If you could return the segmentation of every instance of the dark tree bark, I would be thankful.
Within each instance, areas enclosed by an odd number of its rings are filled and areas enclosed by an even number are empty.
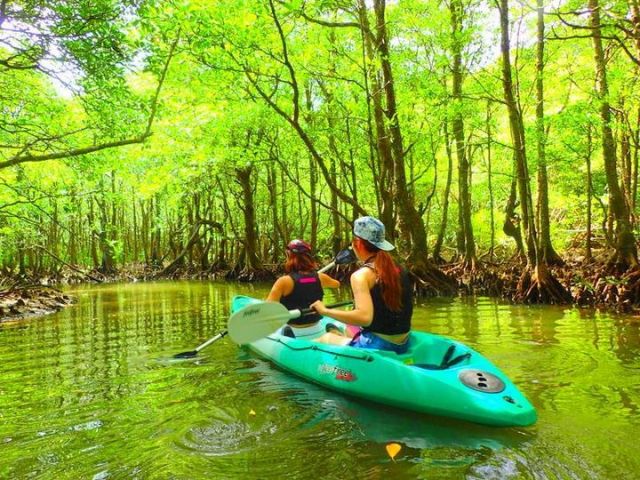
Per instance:
[[[453,160],[450,137],[448,131],[447,121],[443,121],[443,129],[446,153],[448,162],[447,175],[443,197],[442,217],[435,245],[434,245],[432,257],[436,263],[444,263],[441,253],[448,221],[448,215],[449,199],[452,180],[453,168]]]
[[[490,217],[491,227],[490,248],[489,252],[491,260],[493,259],[495,252],[495,206],[492,175],[492,152],[491,115],[491,106],[489,100],[487,103],[486,123],[487,143],[487,173],[488,187],[490,202]]]
[[[318,229],[319,215],[317,198],[317,188],[318,176],[316,163],[310,154],[308,163],[309,169],[309,195],[310,221],[310,236],[309,240],[314,249],[317,247]],[[308,81],[305,88],[306,106],[307,113],[306,118],[307,124],[311,125],[314,120],[311,113],[312,99],[311,85]]]
[[[317,201],[315,199],[317,195],[317,185],[318,177],[315,163],[311,157],[309,157],[309,169],[310,203],[310,215],[311,219],[310,232],[310,242],[313,248],[317,248],[318,234],[319,214]]]
[[[222,231],[222,225],[219,223],[214,221],[202,219],[197,219],[194,224],[188,241],[184,247],[172,262],[157,275],[160,277],[172,274],[183,264],[185,256],[187,256],[192,247],[201,240],[200,230],[201,226],[206,225],[212,228],[215,228]]]
[[[517,176],[514,174],[511,184],[510,192],[505,209],[505,217],[503,225],[503,232],[508,236],[513,238],[516,244],[516,256],[526,262],[526,255],[522,238],[520,223],[520,218],[515,211],[518,205],[517,198]],[[514,166],[514,173],[515,171],[515,164]]]
[[[252,271],[261,269],[262,265],[258,257],[257,234],[257,227],[255,217],[255,212],[253,186],[253,174],[254,170],[253,165],[249,165],[241,168],[235,168],[235,174],[242,191],[242,209],[244,221],[244,232],[243,241],[245,249],[245,267]]]
[[[467,155],[462,112],[462,86],[463,82],[462,59],[462,35],[464,8],[461,0],[451,0],[449,4],[451,20],[451,48],[453,57],[452,68],[452,78],[453,82],[452,99],[455,106],[452,122],[453,132],[456,144],[456,151],[458,163],[458,183],[459,205],[463,263],[465,269],[475,270],[477,262],[475,244],[471,219],[471,198],[469,185],[470,181],[470,167]]]
[[[537,216],[539,228],[538,247],[541,256],[547,264],[563,264],[563,261],[554,248],[551,241],[548,190],[548,181],[546,157],[546,137],[544,117],[544,69],[545,61],[544,57],[545,39],[544,8],[544,0],[537,0],[537,47],[536,78],[536,134],[538,161],[537,176],[538,193],[537,204]]]
[[[337,122],[335,116],[335,111],[334,98],[330,88],[321,82],[321,89],[327,105],[327,113],[326,118],[328,130],[327,135],[329,150],[331,152],[330,165],[330,175],[333,182],[338,185],[337,163],[342,161],[342,154],[339,150],[336,138]],[[342,241],[342,224],[340,216],[338,197],[332,189],[330,200],[331,211],[330,211],[332,223],[333,231],[331,239],[331,251],[335,253],[341,249]],[[335,75],[335,66],[331,62],[330,69],[330,74]],[[334,37],[332,30],[330,38]]]
[[[589,18],[593,44],[596,73],[596,94],[599,105],[602,135],[602,147],[606,178],[609,194],[611,214],[615,222],[615,255],[612,260],[623,268],[638,267],[637,252],[629,212],[620,187],[617,166],[616,152],[612,126],[612,120],[605,58],[602,37],[599,0],[589,0],[588,4],[591,14]]]
[[[390,59],[389,40],[385,15],[386,4],[385,0],[374,0],[376,52],[380,67],[385,98],[384,115],[390,136],[393,165],[393,190],[397,213],[397,221],[400,235],[397,241],[401,250],[408,253],[407,261],[412,267],[414,271],[426,287],[442,293],[453,293],[455,289],[454,282],[429,261],[424,221],[414,202],[411,192],[408,186],[405,169],[405,155],[396,98],[394,78]]]
[[[592,132],[591,125],[588,125],[587,130],[587,151],[585,157],[587,168],[587,224],[586,229],[585,252],[585,261],[588,262],[592,260],[592,197],[593,193],[592,170],[591,162],[592,150]]]
[[[278,214],[279,209],[278,200],[277,175],[273,163],[267,163],[268,188],[269,196],[269,208],[272,218],[271,218],[273,226],[274,242],[272,253],[272,261],[275,262],[277,261],[286,244],[286,240],[283,235]]]
[[[159,194],[156,194],[150,201],[150,217],[151,247],[150,259],[152,268],[158,268],[162,266],[161,246],[162,234],[161,221],[160,198]]]
[[[518,196],[520,200],[521,218],[527,248],[526,252],[529,264],[534,266],[537,262],[536,255],[536,233],[534,220],[532,214],[532,203],[529,186],[530,182],[525,148],[524,129],[520,109],[515,97],[510,54],[508,0],[499,0],[501,30],[502,78],[504,98],[507,109],[512,142],[514,150],[514,157],[518,192]]]
[[[364,0],[359,0],[358,6],[359,18],[368,62],[365,66],[371,88],[370,98],[372,102],[376,144],[379,161],[379,181],[378,185],[380,190],[380,219],[394,238],[395,230],[394,175],[394,164],[392,148],[390,138],[385,121],[385,116],[383,102],[383,94],[384,90],[381,82],[381,78],[377,69],[376,54],[379,40],[371,28],[368,15],[368,9]]]

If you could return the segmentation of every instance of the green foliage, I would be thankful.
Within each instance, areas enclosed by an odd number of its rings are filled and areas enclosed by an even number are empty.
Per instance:
[[[376,187],[380,172],[372,114],[370,69],[380,69],[380,60],[367,58],[355,3],[331,0],[273,2],[252,0],[144,2],[27,1],[7,12],[14,23],[44,36],[21,36],[22,45],[0,51],[13,67],[1,67],[0,153],[5,160],[20,152],[46,153],[141,133],[171,41],[180,35],[177,56],[168,73],[152,137],[145,145],[105,151],[85,157],[0,170],[0,263],[13,266],[23,257],[34,266],[56,263],[31,248],[40,244],[68,261],[93,267],[107,248],[120,264],[150,260],[156,241],[160,256],[171,260],[185,245],[197,218],[222,222],[224,231],[207,230],[197,246],[212,259],[223,238],[231,239],[236,257],[243,247],[243,206],[235,171],[250,165],[262,260],[270,260],[275,245],[292,236],[309,237],[315,219],[318,248],[328,254],[335,234],[347,242],[352,210],[331,191],[309,146],[326,162],[327,174],[368,212],[379,216],[380,200]],[[462,114],[471,167],[473,225],[479,250],[489,249],[492,229],[498,245],[514,247],[501,229],[513,175],[511,139],[502,97],[495,4],[475,0],[463,2],[463,30],[452,35],[449,5],[431,0],[404,0],[387,5],[390,50],[410,193],[426,219],[430,242],[434,241],[448,201],[447,243],[453,247],[458,226],[457,159],[452,143],[451,119]],[[559,245],[569,244],[573,233],[586,228],[586,156],[591,154],[594,224],[601,225],[609,201],[601,155],[598,107],[592,96],[594,80],[592,47],[588,38],[552,39],[576,33],[549,17],[545,72],[545,124],[553,239]],[[534,13],[525,6],[511,6],[516,35],[512,53],[516,68],[534,198],[536,193],[535,64]],[[626,54],[613,43],[608,45],[611,102],[619,112],[614,118],[617,134],[637,135],[638,72]],[[451,101],[452,41],[461,45],[464,76],[462,101]],[[448,170],[447,140],[452,151],[453,172],[451,196],[443,198]],[[339,231],[334,231],[332,208],[338,208]],[[583,9],[583,2],[574,1],[561,7]],[[352,24],[334,29],[321,23]],[[638,145],[631,144],[631,156],[638,156]],[[40,68],[17,69],[35,62]]]

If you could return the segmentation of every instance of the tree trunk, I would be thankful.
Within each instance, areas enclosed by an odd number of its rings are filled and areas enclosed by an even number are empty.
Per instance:
[[[441,293],[455,293],[455,282],[443,273],[429,261],[426,238],[426,232],[422,216],[416,207],[407,184],[405,168],[405,154],[396,100],[395,84],[390,60],[389,41],[385,16],[386,5],[385,0],[374,0],[374,10],[376,21],[375,35],[377,59],[380,63],[385,100],[384,114],[390,135],[393,166],[393,173],[394,199],[396,203],[399,231],[400,235],[398,241],[400,250],[408,254],[408,262],[412,267],[414,272],[421,280],[425,287]]]
[[[271,212],[274,236],[274,243],[272,253],[272,261],[276,262],[278,259],[286,243],[286,239],[283,237],[279,219],[278,216],[278,201],[277,176],[273,164],[269,163],[267,166],[269,200],[269,208]]]
[[[587,150],[586,154],[587,176],[587,223],[586,230],[585,253],[585,261],[590,262],[592,258],[592,197],[593,193],[592,172],[591,165],[592,143],[592,138],[591,125],[589,125],[587,132]]]
[[[452,0],[449,4],[451,19],[451,40],[453,58],[452,71],[454,112],[452,122],[453,132],[456,144],[456,151],[458,163],[458,176],[459,210],[461,232],[463,264],[465,269],[475,270],[477,263],[473,230],[471,219],[471,201],[469,184],[470,168],[466,150],[462,109],[462,85],[463,81],[462,62],[462,35],[464,8],[461,0]]]
[[[310,236],[309,240],[313,248],[317,248],[319,216],[317,202],[315,199],[317,194],[316,192],[316,188],[318,177],[315,163],[311,157],[309,157],[309,168],[310,202],[310,211],[311,221]]]
[[[222,225],[215,221],[197,219],[195,222],[188,240],[186,244],[176,256],[174,260],[157,275],[160,276],[165,276],[174,273],[178,267],[184,263],[184,259],[191,250],[193,246],[201,240],[200,227],[204,224],[222,231]]]
[[[443,200],[442,217],[435,245],[433,249],[433,253],[432,257],[436,263],[444,263],[444,260],[441,255],[441,251],[446,231],[448,220],[448,215],[449,199],[452,180],[453,168],[453,159],[451,147],[450,137],[448,133],[447,120],[443,121],[443,129],[445,142],[445,146],[448,163],[447,175]]]
[[[526,255],[522,239],[520,224],[520,217],[516,214],[515,210],[517,206],[517,180],[515,172],[515,162],[514,164],[514,175],[511,183],[510,192],[505,209],[505,217],[503,225],[503,232],[508,236],[512,237],[516,244],[516,256],[526,262]]]
[[[612,128],[612,118],[610,105],[605,56],[602,41],[599,0],[589,0],[588,4],[591,14],[589,18],[594,50],[594,57],[596,69],[596,93],[600,106],[600,114],[602,134],[602,147],[607,185],[609,192],[609,200],[611,213],[615,222],[615,255],[612,260],[623,268],[636,267],[638,263],[637,252],[635,244],[635,239],[629,219],[629,212],[620,187],[617,166],[615,145]]]
[[[96,238],[99,234],[95,230],[96,224],[95,226],[94,203],[94,199],[90,197],[89,202],[89,207],[88,218],[89,226],[91,230],[90,243],[90,251],[94,269],[97,270],[99,269],[99,262],[96,243]]]
[[[569,303],[573,300],[568,290],[558,282],[549,270],[537,247],[537,239],[530,187],[530,182],[526,155],[522,114],[515,98],[512,78],[510,52],[508,0],[499,0],[501,32],[502,75],[505,103],[508,110],[509,122],[514,151],[514,157],[516,165],[518,190],[523,223],[527,248],[527,268],[522,275],[517,287],[516,298],[526,303]]]
[[[253,165],[249,165],[241,168],[235,168],[235,173],[242,190],[242,207],[244,222],[244,230],[245,264],[246,268],[253,271],[261,269],[262,266],[257,254],[258,249],[257,242],[257,230],[255,216],[254,196],[252,180],[252,175],[254,171]]]
[[[137,263],[139,260],[139,254],[138,231],[138,226],[137,211],[136,207],[135,192],[132,187],[132,191],[130,193],[132,200],[131,204],[132,206],[132,212],[133,230],[132,235],[133,239],[133,262]]]
[[[153,199],[150,200],[150,213],[151,249],[150,257],[152,268],[160,268],[162,265],[162,261],[160,252],[161,244],[161,231],[160,222],[161,218],[159,194],[156,194]]]
[[[376,146],[380,161],[379,177],[380,201],[381,205],[380,214],[380,219],[388,230],[392,241],[395,233],[394,217],[395,219],[394,184],[393,180],[394,174],[394,167],[393,154],[389,135],[385,121],[383,102],[382,96],[384,91],[377,69],[376,51],[378,40],[371,29],[368,14],[368,10],[364,0],[359,0],[358,8],[368,62],[365,66],[367,70],[371,87],[371,98],[373,105],[373,114],[376,137]]]
[[[101,256],[99,271],[105,275],[115,274],[116,269],[113,249],[113,245],[111,242],[111,229],[114,228],[113,221],[109,214],[107,203],[104,194],[104,189],[103,178],[100,181],[100,200],[96,198],[99,208],[100,229],[98,233]]]
[[[348,115],[345,120],[345,130],[346,136],[349,152],[349,160],[348,171],[351,181],[351,187],[353,196],[357,203],[359,203],[358,196],[357,171],[356,168],[355,154],[354,150],[357,146],[355,148],[352,142],[351,134],[350,119]],[[357,213],[356,209],[352,207],[352,212],[351,216],[355,219],[357,217]]]
[[[536,80],[536,134],[538,159],[537,178],[538,189],[537,208],[537,216],[539,228],[538,247],[541,256],[547,264],[563,264],[562,260],[553,247],[550,234],[550,224],[546,154],[546,136],[544,120],[544,44],[544,0],[537,0],[537,47]]]
[[[491,225],[490,248],[489,252],[490,254],[490,258],[493,259],[495,246],[495,237],[494,198],[494,194],[492,180],[492,155],[491,147],[492,143],[491,128],[491,108],[489,100],[487,103],[486,125],[487,137],[487,173],[488,187],[490,202],[490,221]]]
[[[527,249],[526,253],[528,262],[532,267],[538,263],[537,256],[535,223],[532,214],[532,203],[529,186],[529,177],[521,112],[515,98],[510,56],[509,22],[508,9],[508,0],[500,0],[500,6],[502,69],[502,79],[505,103],[508,111],[508,116],[513,147],[517,178],[518,194],[520,201],[522,226],[524,230]]]

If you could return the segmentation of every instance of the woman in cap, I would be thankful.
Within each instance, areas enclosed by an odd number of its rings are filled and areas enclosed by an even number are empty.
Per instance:
[[[329,332],[316,340],[322,343],[389,350],[400,354],[407,352],[413,306],[412,290],[408,272],[395,263],[388,252],[394,249],[393,245],[385,240],[385,227],[378,219],[371,217],[361,217],[355,221],[353,231],[354,237],[352,242],[353,250],[364,265],[351,276],[351,286],[353,291],[354,309],[350,311],[326,308],[321,299],[311,305],[320,315],[327,316],[348,324],[361,327],[361,331],[351,338]]]
[[[340,282],[323,273],[316,272],[318,265],[312,257],[312,248],[308,243],[301,240],[294,239],[286,247],[287,257],[284,268],[287,274],[276,280],[268,296],[266,301],[280,302],[289,310],[306,308],[314,302],[323,299],[323,288],[336,288],[340,287]],[[292,337],[300,337],[316,335],[325,332],[319,326],[320,315],[313,314],[290,320],[283,329],[281,334]]]

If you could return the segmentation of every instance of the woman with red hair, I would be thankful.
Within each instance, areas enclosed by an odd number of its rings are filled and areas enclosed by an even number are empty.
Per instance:
[[[340,345],[349,345],[361,348],[368,348],[390,350],[400,354],[407,352],[413,306],[412,290],[408,272],[396,264],[387,252],[394,249],[393,245],[386,240],[384,225],[378,219],[371,217],[361,217],[355,221],[353,230],[354,236],[352,243],[353,249],[359,259],[364,262],[364,266],[351,275],[351,285],[354,297],[354,309],[350,311],[326,308],[321,299],[311,305],[320,315],[327,316],[348,324],[361,327],[361,331],[351,338],[330,332],[317,339],[317,342]]]
[[[267,301],[281,302],[288,310],[308,308],[312,303],[323,299],[323,288],[336,288],[340,287],[340,282],[325,274],[317,272],[318,265],[312,257],[312,248],[308,243],[297,239],[291,241],[287,246],[287,257],[284,269],[287,274],[277,279],[268,295]],[[313,314],[290,320],[282,330],[282,334],[291,337],[304,337],[317,335],[324,332],[319,326],[320,315]]]

